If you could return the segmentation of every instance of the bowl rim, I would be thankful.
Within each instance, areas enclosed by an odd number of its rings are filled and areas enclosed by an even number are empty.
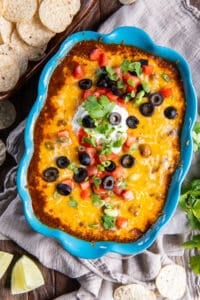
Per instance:
[[[64,248],[71,254],[78,257],[88,259],[94,259],[99,258],[110,252],[126,255],[131,255],[139,254],[152,245],[158,234],[169,221],[173,215],[177,207],[181,185],[187,173],[192,160],[193,147],[192,138],[192,130],[197,114],[197,99],[192,80],[190,68],[184,57],[176,51],[169,48],[157,45],[144,30],[136,27],[126,27],[118,27],[108,34],[104,34],[92,31],[82,31],[71,35],[63,42],[57,52],[48,62],[45,66],[42,72],[39,80],[38,93],[37,99],[32,108],[27,119],[24,136],[25,140],[25,152],[20,162],[17,174],[17,186],[20,197],[22,201],[25,217],[31,227],[36,231],[50,238],[54,238],[61,243]],[[34,126],[40,112],[45,104],[50,79],[55,69],[72,47],[77,43],[86,40],[101,40],[103,43],[114,44],[124,43],[126,45],[132,45],[152,54],[156,55],[175,63],[179,69],[183,82],[186,104],[186,108],[181,135],[181,158],[180,163],[173,175],[170,184],[162,215],[157,220],[144,235],[135,242],[125,243],[109,241],[98,241],[92,244],[90,241],[82,240],[65,232],[58,229],[51,228],[39,221],[34,214],[27,185],[27,172],[34,150],[34,144],[33,140]]]

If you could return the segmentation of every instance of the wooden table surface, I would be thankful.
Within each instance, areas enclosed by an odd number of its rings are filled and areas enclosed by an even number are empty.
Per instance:
[[[55,271],[47,269],[43,266],[34,258],[33,259],[38,265],[44,276],[45,281],[45,285],[39,288],[34,291],[16,296],[12,296],[10,292],[10,277],[12,268],[17,259],[23,254],[27,254],[30,258],[31,256],[11,241],[6,241],[0,241],[0,251],[6,251],[14,254],[14,258],[11,265],[6,273],[0,281],[0,300],[12,300],[16,299],[25,300],[51,300],[58,296],[77,289],[79,286],[78,282],[67,277]],[[20,122],[26,118],[36,98],[38,82],[40,72],[39,72],[17,92],[9,99],[14,105],[17,112],[17,116],[16,120],[12,126],[4,130],[0,130],[0,138],[5,142],[8,135]],[[96,29],[99,24],[120,7],[120,4],[118,0],[107,1],[101,0],[97,0],[96,8],[94,8],[93,15],[89,17],[87,29]],[[3,189],[3,179],[10,168],[15,165],[13,158],[7,154],[6,161],[0,168],[0,193]],[[91,23],[91,18],[94,21]]]

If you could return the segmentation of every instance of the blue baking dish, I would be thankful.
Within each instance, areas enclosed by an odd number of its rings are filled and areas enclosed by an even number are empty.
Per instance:
[[[87,259],[93,259],[101,257],[109,252],[118,253],[124,255],[136,254],[140,253],[146,249],[152,244],[163,227],[168,223],[175,211],[177,206],[182,182],[186,175],[191,163],[193,149],[191,131],[196,118],[197,108],[197,101],[193,85],[189,66],[185,59],[177,52],[169,48],[159,46],[151,39],[149,35],[139,28],[131,27],[119,27],[110,33],[105,34],[89,31],[78,32],[70,36],[63,42],[58,51],[49,61],[44,68],[40,77],[37,99],[27,119],[25,133],[25,152],[19,166],[17,177],[17,185],[19,194],[23,204],[25,217],[32,228],[36,231],[51,238],[58,240],[67,251],[73,255]],[[47,95],[49,81],[54,71],[58,65],[76,43],[85,40],[100,40],[104,43],[120,44],[121,43],[138,47],[150,53],[176,63],[182,78],[184,88],[186,103],[186,109],[181,137],[181,162],[175,172],[171,181],[166,200],[162,214],[155,223],[141,238],[136,241],[128,243],[122,243],[105,241],[92,243],[88,241],[82,240],[63,231],[51,228],[40,222],[34,214],[32,206],[31,199],[27,186],[27,172],[34,149],[33,136],[35,123],[45,103]]]

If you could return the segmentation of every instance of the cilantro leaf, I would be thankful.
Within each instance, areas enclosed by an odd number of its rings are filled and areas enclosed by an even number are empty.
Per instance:
[[[123,73],[126,73],[127,71],[134,72],[138,75],[136,76],[140,76],[142,74],[142,70],[141,63],[139,62],[130,62],[130,61],[126,59],[127,60],[124,60],[121,66],[121,69]]]
[[[169,82],[171,81],[171,77],[167,74],[166,73],[163,73],[162,72],[161,77],[164,81]]]
[[[191,257],[189,262],[192,269],[195,274],[200,274],[200,255],[195,255],[197,256],[193,256]]]
[[[148,83],[149,82],[145,82],[145,80],[142,84],[143,90],[147,93],[149,93],[151,89]]]
[[[103,227],[106,229],[111,229],[115,227],[115,222],[116,218],[111,216],[105,215],[103,215],[101,219],[102,219]]]
[[[108,75],[110,79],[116,81],[118,78],[118,76],[113,68],[109,66],[106,66],[106,70]]]
[[[187,241],[183,244],[184,247],[188,249],[192,249],[195,248],[200,249],[200,234],[196,235],[194,235],[191,240]]]
[[[143,98],[145,94],[144,90],[141,90],[141,91],[137,93],[135,98],[134,102],[136,105],[140,105],[142,103],[143,99]]]
[[[93,176],[92,179],[94,184],[96,188],[100,188],[99,187],[101,183],[101,178]]]
[[[194,152],[199,151],[200,151],[200,122],[196,122],[193,129],[192,133],[193,143],[194,148]]]
[[[95,119],[99,119],[105,117],[108,113],[112,111],[115,105],[114,103],[110,102],[108,98],[105,96],[101,96],[100,99],[98,99],[94,96],[89,96],[84,103],[84,107],[92,118]]]
[[[74,198],[73,196],[70,196],[68,202],[68,206],[70,207],[77,208],[78,207],[78,203]]]
[[[104,201],[102,200],[101,199],[99,195],[94,193],[93,193],[91,197],[92,198],[92,202],[95,206],[100,207],[102,207],[104,205]]]

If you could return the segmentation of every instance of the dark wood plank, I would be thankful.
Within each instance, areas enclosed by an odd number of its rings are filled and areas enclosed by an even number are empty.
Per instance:
[[[46,268],[35,259],[35,258],[19,247],[12,241],[0,241],[0,251],[6,251],[10,253],[14,254],[14,258],[9,268],[0,281],[0,299],[5,300],[45,300],[49,300],[54,298],[58,296],[72,291],[78,289],[79,285],[76,280],[71,279],[68,277],[60,273]],[[35,261],[43,275],[45,281],[45,285],[31,292],[19,295],[13,296],[11,295],[10,286],[11,271],[15,263],[24,253],[26,255]]]

